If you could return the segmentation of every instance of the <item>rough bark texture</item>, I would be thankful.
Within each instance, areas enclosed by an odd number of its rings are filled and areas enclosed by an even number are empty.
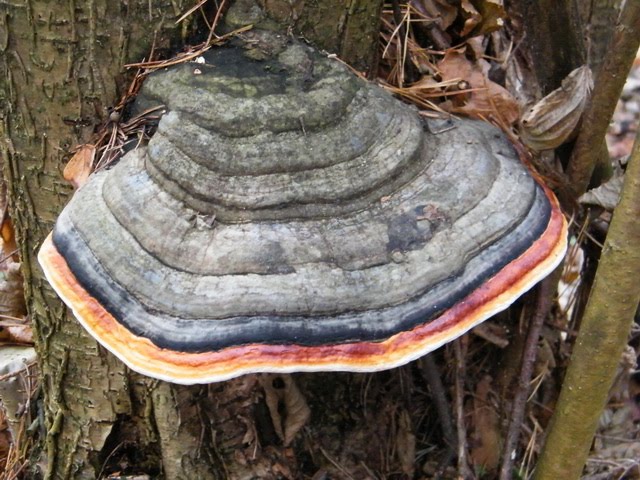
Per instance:
[[[585,63],[586,54],[582,37],[582,27],[575,0],[523,0],[511,2],[513,11],[522,19],[526,26],[526,35],[523,40],[523,45],[530,54],[533,62],[533,68],[544,96],[559,86],[562,80],[574,69]]]
[[[625,181],[620,202],[615,210],[600,260],[593,288],[583,317],[580,331],[565,378],[546,444],[536,470],[536,479],[566,478],[570,479],[579,477],[588,454],[598,421],[606,401],[640,299],[640,288],[636,277],[640,269],[640,252],[637,247],[637,240],[640,235],[640,138],[637,138],[625,176]]]
[[[610,39],[616,24],[622,0],[595,0],[588,2],[579,2],[578,6],[588,39],[587,48],[588,63],[594,72],[598,72],[603,60],[607,56]]]
[[[261,0],[268,14],[280,24],[291,28],[319,47],[331,53],[335,53],[349,64],[362,71],[370,71],[375,62],[376,49],[370,47],[376,44],[379,30],[381,9],[384,2],[373,0],[306,1],[300,0]]]

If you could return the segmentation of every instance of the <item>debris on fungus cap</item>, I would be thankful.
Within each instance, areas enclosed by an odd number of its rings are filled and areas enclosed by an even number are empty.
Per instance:
[[[167,108],[149,145],[127,153],[115,167],[95,173],[66,206],[38,256],[49,282],[89,332],[132,369],[152,377],[185,384],[219,381],[254,372],[342,371],[367,372],[397,367],[436,349],[506,307],[554,269],[566,251],[566,224],[553,194],[529,173],[508,141],[496,129],[480,121],[456,120],[445,126],[423,121],[415,110],[353,75],[344,66],[297,42],[281,38],[266,50],[249,41],[211,50],[201,64],[182,64],[149,76],[137,101],[140,108],[162,104]]]

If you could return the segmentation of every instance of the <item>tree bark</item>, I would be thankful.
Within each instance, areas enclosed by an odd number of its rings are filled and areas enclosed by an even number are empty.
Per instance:
[[[329,2],[324,1],[310,2],[282,0],[264,0],[265,7],[270,16],[275,19],[283,25],[289,25],[296,31],[323,50],[335,53],[353,67],[370,73],[375,65],[375,59],[377,55],[376,45],[379,31],[382,2],[367,0],[345,0]]]
[[[526,26],[526,35],[523,39],[523,46],[530,54],[533,65],[533,71],[536,75],[543,95],[547,94],[558,87],[563,79],[573,70],[586,62],[586,55],[582,34],[582,27],[575,0],[564,0],[560,1],[552,0],[522,0],[511,2],[512,11],[522,19]]]
[[[588,39],[587,50],[588,63],[594,72],[598,72],[603,61],[607,56],[609,52],[609,45],[612,34],[615,28],[620,11],[622,0],[596,0],[589,2],[579,2],[578,6]]]

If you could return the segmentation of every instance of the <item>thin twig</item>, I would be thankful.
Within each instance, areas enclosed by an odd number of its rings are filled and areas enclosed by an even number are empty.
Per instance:
[[[457,422],[457,446],[458,474],[460,478],[468,479],[472,477],[471,471],[468,464],[467,457],[467,432],[465,423],[464,408],[464,389],[466,373],[466,365],[465,361],[466,353],[466,336],[454,341],[453,345],[456,361],[455,390],[455,405]]]
[[[26,319],[9,315],[0,314],[0,318],[10,320],[9,322],[4,320],[0,320],[0,327],[28,326]]]
[[[433,354],[429,354],[421,358],[419,362],[420,370],[423,377],[429,386],[437,412],[445,442],[449,448],[453,449],[456,444],[456,436],[453,427],[453,423],[448,400],[445,391],[440,374],[439,370],[433,358]]]
[[[447,447],[445,455],[441,461],[438,470],[440,472],[446,468],[454,458],[456,451],[456,435],[453,428],[453,422],[450,410],[450,406],[441,377],[440,372],[431,353],[421,358],[418,363],[423,377],[428,384],[437,413],[445,443]]]
[[[447,35],[442,28],[438,20],[439,16],[437,9],[438,7],[430,5],[431,2],[427,2],[409,1],[409,6],[419,12],[424,18],[430,21],[422,23],[429,37],[435,46],[441,49],[446,49],[450,47],[450,40],[447,39]]]
[[[177,24],[181,22],[189,16],[194,12],[203,6],[207,1],[208,0],[201,0],[201,1],[186,11],[181,17],[177,19],[175,23]]]
[[[3,257],[0,260],[0,264],[4,263],[5,261],[9,259],[14,255],[19,252],[19,249],[16,249],[11,252],[7,254]]]
[[[328,454],[326,450],[321,447],[319,447],[320,452],[322,453],[329,462],[347,478],[351,480],[354,480],[354,477],[341,465]]]
[[[538,347],[538,341],[545,319],[551,308],[554,289],[559,277],[560,269],[556,269],[554,273],[547,277],[539,285],[535,313],[530,325],[526,340],[517,388],[514,396],[512,410],[507,434],[503,451],[503,457],[499,480],[512,480],[513,461],[525,415],[525,409],[530,389],[530,384]]]
[[[35,362],[27,363],[23,366],[25,367],[19,370],[5,374],[0,376],[0,381],[3,381],[9,378],[10,378],[14,377],[26,371],[28,372],[29,368],[37,365],[37,362],[33,361]]]
[[[126,68],[141,68],[151,70],[155,70],[187,62],[198,57],[215,45],[217,45],[234,36],[252,29],[253,25],[247,25],[226,34],[220,36],[209,42],[204,42],[194,47],[188,51],[180,54],[170,59],[164,60],[138,62],[125,65]]]
[[[215,31],[221,16],[221,14],[225,6],[226,0],[222,0],[217,10],[212,23],[207,40],[207,43],[211,43],[213,35],[219,40],[221,37],[216,34]]]

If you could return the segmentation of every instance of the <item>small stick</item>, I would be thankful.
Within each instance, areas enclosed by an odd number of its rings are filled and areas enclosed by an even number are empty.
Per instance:
[[[453,423],[449,404],[439,370],[432,353],[421,358],[418,363],[423,377],[427,383],[431,392],[433,401],[435,405],[442,432],[447,449],[445,454],[439,463],[438,469],[433,479],[440,478],[445,469],[449,466],[456,454],[456,445],[457,439],[453,427]]]
[[[458,464],[458,476],[465,479],[474,478],[468,464],[467,457],[467,434],[464,416],[464,388],[466,372],[465,356],[467,348],[466,337],[461,338],[453,342],[453,344],[456,360],[455,391],[455,403],[457,422],[457,444],[458,450],[457,454]]]
[[[514,396],[510,421],[503,452],[503,459],[499,480],[509,480],[513,478],[512,474],[514,454],[518,443],[527,401],[529,396],[530,384],[538,348],[538,341],[544,321],[552,305],[553,285],[557,285],[558,276],[562,270],[556,268],[556,271],[543,280],[539,285],[535,313],[529,328],[524,349],[522,363],[516,392]]]
[[[453,427],[453,423],[449,405],[438,367],[433,358],[433,354],[429,354],[421,358],[419,362],[420,370],[430,389],[440,423],[445,442],[450,449],[453,449],[456,444],[456,436]]]

